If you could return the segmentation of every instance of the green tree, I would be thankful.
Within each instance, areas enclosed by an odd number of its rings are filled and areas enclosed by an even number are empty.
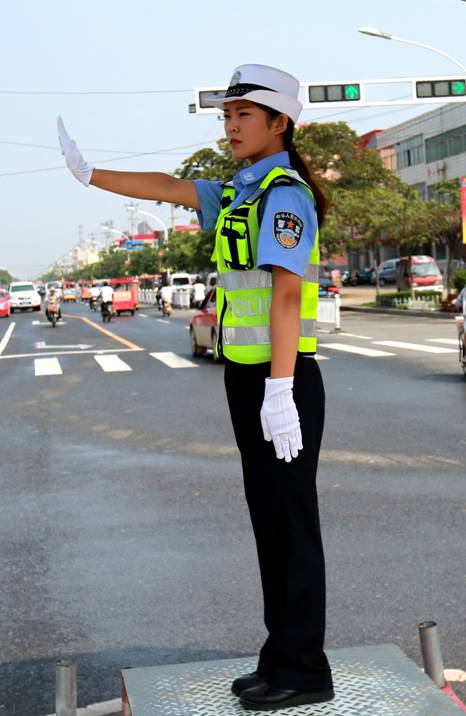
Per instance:
[[[141,250],[130,252],[128,270],[130,275],[135,276],[146,274],[152,275],[160,273],[161,267],[161,258],[158,249],[146,246]]]
[[[14,282],[14,277],[10,274],[8,270],[3,268],[0,268],[0,286],[7,287],[13,280]]]
[[[212,269],[212,264],[210,260],[214,247],[214,231],[207,232],[201,231],[194,233],[185,231],[183,232],[171,232],[164,255],[163,260],[164,267],[172,270],[183,270],[193,273],[201,273]]]
[[[129,275],[129,263],[126,251],[117,250],[113,247],[100,252],[100,261],[93,265],[93,278],[117,278]]]

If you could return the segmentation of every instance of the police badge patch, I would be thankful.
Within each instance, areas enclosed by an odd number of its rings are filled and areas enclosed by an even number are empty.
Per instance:
[[[298,245],[301,238],[304,226],[304,223],[302,219],[294,213],[281,211],[282,212],[275,212],[273,220],[273,230],[275,238],[280,245],[286,249],[290,249],[294,248]]]

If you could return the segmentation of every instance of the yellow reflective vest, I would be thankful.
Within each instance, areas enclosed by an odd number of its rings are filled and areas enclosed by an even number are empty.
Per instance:
[[[269,189],[275,186],[300,182],[308,189],[310,201],[314,201],[311,189],[295,170],[277,167],[267,174],[256,191],[239,206],[232,210],[229,208],[235,197],[235,188],[230,182],[224,186],[220,213],[217,220],[215,250],[212,258],[217,264],[217,299],[218,337],[216,349],[218,355],[238,363],[253,364],[271,361],[270,309],[272,300],[272,273],[257,268],[257,254],[260,225],[260,204]],[[312,353],[316,351],[316,328],[318,297],[319,251],[319,238],[317,230],[315,243],[309,254],[309,261],[301,285],[301,325],[298,352]]]

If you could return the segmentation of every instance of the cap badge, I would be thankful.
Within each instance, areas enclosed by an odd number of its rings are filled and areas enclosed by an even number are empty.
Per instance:
[[[232,77],[230,82],[230,86],[234,86],[240,83],[241,79],[241,73],[238,69],[237,71],[235,71]]]

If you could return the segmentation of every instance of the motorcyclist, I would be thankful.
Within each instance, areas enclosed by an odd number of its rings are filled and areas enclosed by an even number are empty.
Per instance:
[[[173,290],[171,285],[163,285],[160,292],[161,294],[162,310],[164,310],[165,305],[168,304],[172,305],[172,300]]]
[[[92,310],[92,305],[94,300],[97,301],[100,295],[100,291],[99,286],[98,288],[94,281],[91,286],[90,289],[89,306]]]
[[[55,310],[57,314],[57,318],[61,320],[61,313],[60,298],[58,293],[54,287],[51,287],[48,292],[46,299],[46,306],[45,313],[48,320],[50,318],[49,307],[53,305],[55,306]]]
[[[205,284],[201,282],[200,277],[198,276],[193,286],[193,305],[198,308],[202,303],[205,297]]]
[[[107,281],[105,281],[100,291],[101,303],[101,311],[103,315],[106,310],[111,311],[112,310],[113,296],[113,288],[109,285]]]

